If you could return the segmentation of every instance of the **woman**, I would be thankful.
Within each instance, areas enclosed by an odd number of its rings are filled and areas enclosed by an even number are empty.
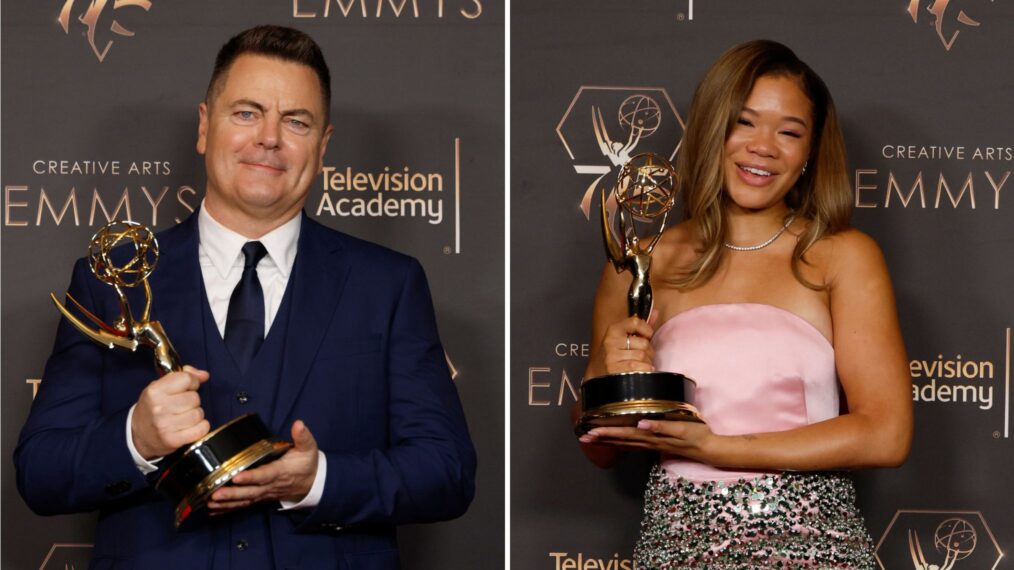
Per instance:
[[[662,370],[680,372],[697,381],[696,404],[707,424],[647,420],[628,428],[597,428],[580,438],[586,455],[599,466],[612,465],[625,449],[649,449],[663,454],[646,491],[645,517],[635,555],[638,568],[874,567],[871,541],[856,508],[852,482],[840,470],[901,465],[908,453],[912,428],[910,381],[889,277],[880,251],[870,237],[848,227],[852,201],[843,142],[834,105],[823,81],[787,47],[767,40],[734,46],[711,67],[695,93],[677,166],[686,220],[664,233],[653,255],[654,310],[647,322],[626,315],[627,276],[605,268],[596,296],[593,324],[593,349],[585,378],[616,372]]]

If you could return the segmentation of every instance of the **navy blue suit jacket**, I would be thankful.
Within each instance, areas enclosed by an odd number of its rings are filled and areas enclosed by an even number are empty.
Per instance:
[[[266,568],[397,568],[394,525],[450,519],[464,513],[474,494],[475,454],[439,340],[426,278],[417,260],[326,228],[304,216],[289,287],[290,309],[281,376],[271,415],[273,432],[288,440],[293,420],[304,419],[327,458],[327,475],[321,504],[309,511],[283,512],[264,507],[258,515],[268,519],[274,561],[264,561]],[[150,351],[107,350],[91,342],[62,318],[40,389],[15,451],[18,488],[32,510],[40,514],[100,511],[92,568],[207,569],[216,538],[207,529],[173,530],[172,506],[157,495],[131,459],[125,439],[126,414],[154,375]],[[202,277],[198,260],[197,215],[158,235],[162,254],[150,281],[153,294],[153,318],[161,322],[185,363],[205,369]],[[77,263],[68,292],[109,323],[119,312],[114,292],[92,276],[84,259]],[[216,395],[214,375],[200,388],[205,412]],[[214,427],[232,418],[212,418]]]

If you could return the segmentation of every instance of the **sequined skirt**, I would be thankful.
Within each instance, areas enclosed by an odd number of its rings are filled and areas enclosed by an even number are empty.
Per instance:
[[[766,568],[789,569],[875,569],[872,541],[857,508],[853,481],[843,473],[786,473],[730,482],[692,482],[682,478],[671,480],[660,466],[655,466],[645,493],[645,513],[634,557],[636,569],[687,569],[732,570]]]

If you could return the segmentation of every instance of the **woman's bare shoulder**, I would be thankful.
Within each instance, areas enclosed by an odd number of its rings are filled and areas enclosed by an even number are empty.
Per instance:
[[[876,273],[886,272],[883,253],[873,238],[867,234],[855,228],[849,228],[820,239],[807,253],[806,260],[821,268],[825,276],[825,282],[832,285]]]
[[[653,253],[653,264],[668,267],[677,267],[686,265],[693,261],[698,254],[694,231],[691,222],[685,221],[668,228],[664,231]]]

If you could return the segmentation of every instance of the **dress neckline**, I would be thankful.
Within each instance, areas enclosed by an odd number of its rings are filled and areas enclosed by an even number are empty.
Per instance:
[[[787,309],[774,305],[763,303],[741,302],[731,302],[729,303],[710,303],[696,306],[682,311],[670,317],[655,329],[656,334],[657,333],[674,321],[688,314],[693,313],[701,312],[705,310],[736,306],[753,309],[767,310],[790,316],[792,320],[802,325],[804,329],[808,330],[824,341],[827,346],[833,350],[833,344],[814,324],[801,316]]]

